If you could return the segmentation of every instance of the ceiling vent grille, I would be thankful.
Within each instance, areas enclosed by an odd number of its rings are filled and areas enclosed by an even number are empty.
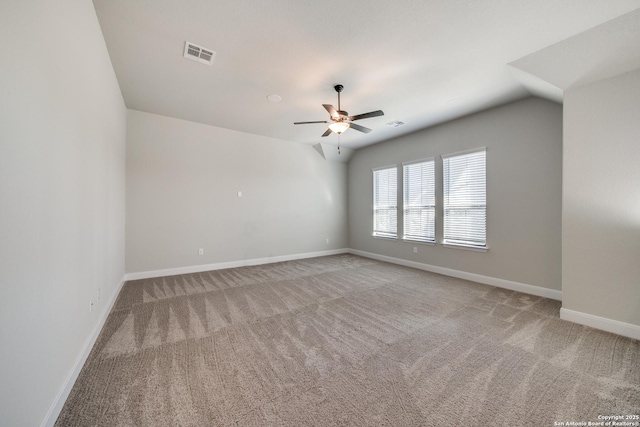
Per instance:
[[[394,127],[394,128],[399,127],[405,125],[405,123],[401,121],[397,120],[396,120],[386,123],[387,126]]]
[[[194,44],[190,42],[186,41],[184,51],[184,57],[193,60],[212,66],[214,60],[217,53],[211,50]]]

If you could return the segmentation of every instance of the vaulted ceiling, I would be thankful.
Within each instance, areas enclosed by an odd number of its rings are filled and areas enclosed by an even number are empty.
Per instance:
[[[321,142],[337,143],[336,134],[320,138],[327,125],[315,124],[294,126],[292,122],[329,119],[322,104],[338,105],[333,85],[343,84],[342,108],[353,114],[382,109],[386,115],[357,122],[374,130],[367,135],[350,129],[341,136],[342,146],[358,148],[533,94],[562,102],[562,91],[577,84],[640,67],[640,0],[395,0],[327,0],[320,2],[285,0],[239,1],[199,0],[94,0],[97,14],[127,108],[134,109],[270,137],[310,144]],[[182,57],[185,40],[217,52],[212,67]],[[395,119],[407,123],[399,128],[385,125]],[[266,96],[276,94],[283,98],[279,103],[269,102]]]

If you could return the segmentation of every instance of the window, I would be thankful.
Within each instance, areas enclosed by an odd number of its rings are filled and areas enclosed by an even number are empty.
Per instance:
[[[378,169],[373,171],[373,236],[392,238],[397,238],[397,166]]]
[[[433,159],[403,164],[404,203],[403,204],[403,239],[407,240],[427,242],[435,243],[435,172]]]
[[[443,185],[444,231],[443,244],[463,246],[482,249],[486,249],[486,148],[443,156]]]

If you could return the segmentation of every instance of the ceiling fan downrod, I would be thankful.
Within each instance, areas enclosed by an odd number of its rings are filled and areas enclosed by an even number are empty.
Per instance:
[[[335,84],[334,88],[338,94],[338,112],[342,111],[341,110],[340,101],[340,93],[343,91],[344,87],[344,86],[340,84],[336,85]]]

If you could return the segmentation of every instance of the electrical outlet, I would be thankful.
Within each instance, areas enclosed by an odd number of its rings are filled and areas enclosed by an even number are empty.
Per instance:
[[[413,248],[413,253],[418,253],[418,248],[419,247],[415,246]]]
[[[238,191],[237,193],[237,197],[240,198],[242,197],[242,191]]]
[[[92,299],[90,299],[89,311],[92,312],[94,303]]]
[[[329,244],[329,238],[326,238],[326,244]]]
[[[198,251],[198,255],[202,256],[203,254],[204,256],[204,249],[202,248],[201,247]]]
[[[97,301],[100,301],[101,295],[101,291],[99,287],[97,290]]]

